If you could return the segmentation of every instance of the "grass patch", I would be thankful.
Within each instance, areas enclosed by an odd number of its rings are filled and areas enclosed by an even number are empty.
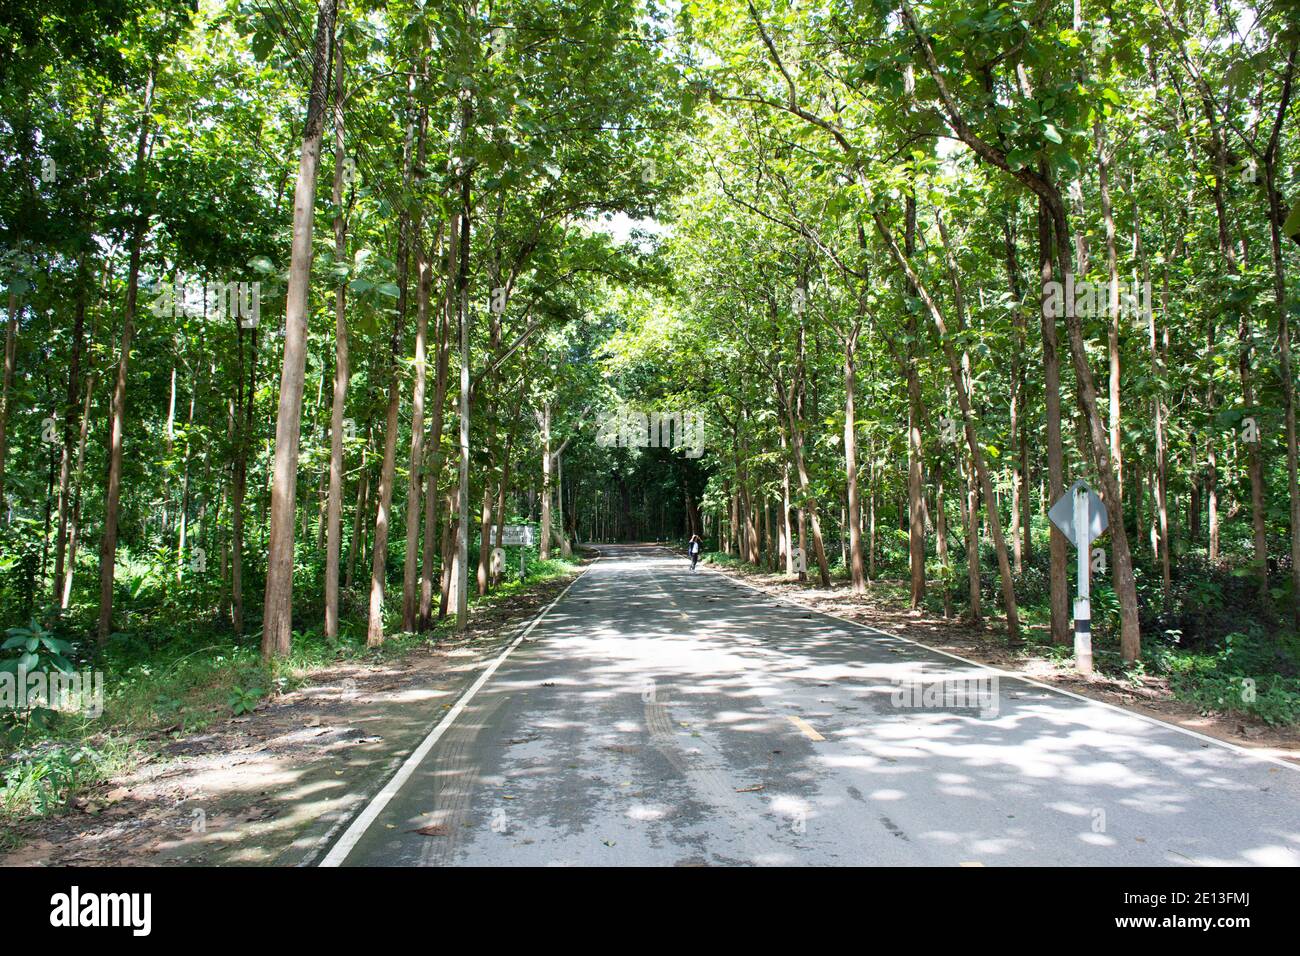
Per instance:
[[[327,640],[320,624],[294,631],[291,655],[269,663],[261,659],[259,633],[237,637],[222,623],[183,621],[168,624],[154,623],[112,635],[102,654],[74,641],[72,662],[79,669],[90,666],[103,673],[103,713],[94,718],[75,713],[47,712],[39,725],[16,711],[0,711],[0,825],[59,811],[75,796],[136,765],[147,751],[142,738],[161,733],[179,737],[203,730],[213,723],[252,712],[265,700],[304,684],[315,671],[350,660],[378,663],[438,642],[454,631],[454,616],[437,622],[429,632],[399,632],[400,618],[387,620],[389,638],[379,648],[367,648],[365,620],[353,617],[341,620],[339,637]],[[581,567],[572,559],[530,560],[528,581],[508,580],[486,596],[470,598],[471,609],[488,609],[549,581],[573,576]]]

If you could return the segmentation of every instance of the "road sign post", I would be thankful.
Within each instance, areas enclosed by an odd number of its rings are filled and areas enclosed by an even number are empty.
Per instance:
[[[1076,540],[1078,592],[1074,607],[1074,648],[1077,668],[1083,675],[1091,675],[1093,670],[1091,638],[1090,583],[1090,542],[1085,535]],[[1073,490],[1074,525],[1076,529],[1087,527],[1088,499],[1089,490],[1086,485],[1079,484]]]
[[[1075,482],[1066,494],[1053,505],[1049,512],[1049,518],[1077,549],[1077,566],[1078,590],[1074,605],[1074,649],[1077,669],[1084,675],[1091,675],[1093,671],[1091,635],[1090,584],[1090,544],[1107,529],[1108,517],[1104,504],[1085,482],[1081,480]]]
[[[490,533],[491,542],[497,547],[520,546],[520,575],[519,579],[522,583],[526,578],[526,546],[531,546],[534,542],[533,529],[532,525],[505,525],[498,541],[497,527],[493,526]]]

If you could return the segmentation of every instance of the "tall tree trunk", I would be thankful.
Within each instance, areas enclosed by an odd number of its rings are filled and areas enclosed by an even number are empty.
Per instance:
[[[1065,495],[1063,442],[1061,427],[1060,361],[1058,352],[1057,323],[1047,304],[1047,287],[1053,280],[1053,226],[1046,202],[1040,198],[1038,205],[1038,233],[1040,276],[1039,304],[1043,345],[1048,468],[1048,505],[1057,502]],[[1053,643],[1064,646],[1071,645],[1073,632],[1069,605],[1067,570],[1067,542],[1063,533],[1052,523],[1048,521],[1050,556],[1050,624]]]
[[[858,330],[856,324],[845,339],[844,379],[845,383],[845,405],[844,450],[846,466],[847,501],[847,520],[849,535],[849,560],[852,591],[862,594],[865,590],[865,575],[860,528],[861,510],[859,496],[856,429],[855,358]]]
[[[571,540],[567,530],[563,497],[564,482],[563,477],[563,450],[556,452],[555,461],[557,493],[557,505],[556,526],[560,534],[561,557],[568,559],[572,556]]]
[[[192,435],[199,388],[199,374],[196,370],[190,396],[186,427],[180,507],[176,554],[177,558],[177,582],[182,580],[188,544],[188,516],[190,500],[190,471],[191,465]],[[202,344],[200,340],[200,356],[202,353]]]
[[[398,296],[394,327],[390,342],[389,383],[385,430],[384,452],[376,498],[375,530],[371,560],[371,576],[367,631],[367,647],[379,647],[385,639],[384,614],[388,561],[388,545],[394,488],[401,384],[400,361],[405,322],[409,301],[409,281],[410,247],[413,240],[418,245],[422,240],[418,234],[413,237],[413,224],[410,212],[404,208],[399,215],[397,270]],[[403,168],[403,184],[409,190],[416,161],[417,148],[416,135],[417,122],[410,122],[407,126]],[[413,73],[408,79],[408,98],[414,98],[416,78]]]
[[[792,544],[793,532],[791,524],[791,494],[790,463],[788,449],[788,442],[786,430],[782,426],[780,433],[782,452],[782,521],[784,548],[785,572],[786,576],[794,576],[794,570]]]
[[[977,437],[968,387],[941,312],[913,269],[909,260],[900,250],[882,215],[874,211],[877,229],[931,317],[953,382],[963,420],[966,439],[984,501],[986,515],[998,562],[1009,635],[1014,639],[1019,635],[1018,613],[1013,580],[998,507],[982,450]],[[964,308],[957,264],[949,243],[943,220],[939,217],[938,224],[953,283],[956,313],[961,323]]]
[[[923,455],[922,434],[924,411],[919,373],[917,349],[920,338],[915,314],[909,310],[905,376],[908,404],[908,523],[910,590],[910,607],[918,609],[924,600],[926,585],[925,552],[925,525],[923,517]],[[905,199],[904,253],[910,258],[915,253],[916,207],[915,195],[909,192]],[[916,297],[916,288],[909,283],[908,289],[911,297]]]
[[[72,506],[68,532],[68,545],[64,576],[60,584],[58,604],[60,610],[66,610],[70,602],[76,566],[84,482],[85,454],[87,444],[91,406],[96,380],[95,372],[87,374],[78,442]]]
[[[424,464],[424,410],[427,372],[426,355],[432,271],[428,255],[417,236],[417,322],[414,365],[415,375],[412,403],[412,433],[406,507],[406,547],[403,583],[403,631],[416,631],[419,598],[417,588],[418,572],[420,513],[420,496],[423,485],[421,468]]]
[[[106,644],[111,631],[113,596],[121,488],[127,376],[134,329],[143,241],[147,226],[147,214],[138,209],[132,227],[126,297],[120,345],[120,355],[110,409],[108,470],[105,487],[104,513],[100,552],[100,592],[97,642],[101,648]],[[142,181],[149,140],[149,124],[152,113],[156,68],[155,62],[149,68],[137,139],[134,173],[137,182]]]
[[[950,590],[948,584],[948,572],[950,565],[943,479],[941,469],[935,493],[936,545],[936,555],[943,570],[942,593],[945,619],[950,618],[952,612]]]
[[[365,459],[369,449],[369,434],[362,451],[362,463],[359,471],[357,493],[352,532],[349,547],[348,562],[344,587],[350,589],[355,578],[355,568],[358,555],[361,549],[361,542],[365,539],[366,517],[368,505],[369,468]]]
[[[468,628],[468,561],[470,418],[470,346],[472,317],[469,302],[469,262],[471,231],[471,187],[468,171],[464,174],[461,196],[457,294],[460,362],[459,373],[459,445],[455,577],[455,606],[457,630],[463,633]],[[462,121],[469,121],[470,113],[467,102],[462,114]]]
[[[1267,192],[1271,203],[1270,227],[1270,246],[1274,293],[1279,323],[1278,335],[1279,359],[1285,414],[1285,430],[1290,526],[1290,545],[1293,624],[1300,629],[1300,464],[1297,445],[1297,418],[1285,270],[1282,252],[1282,225],[1288,213],[1280,206],[1276,189],[1277,172],[1274,147],[1266,155],[1265,171]],[[1288,100],[1292,73],[1288,68],[1286,87]],[[1291,61],[1295,58],[1294,42],[1291,49]]]
[[[16,293],[11,286],[8,298],[8,317],[6,329],[3,375],[3,383],[0,387],[0,511],[4,511],[4,482],[7,451],[7,426],[11,408],[10,394],[16,369],[17,335],[19,311]]]
[[[286,295],[285,339],[274,451],[262,643],[264,659],[288,654],[291,647],[296,483],[306,354],[309,284],[314,250],[312,240],[315,192],[323,131],[330,42],[336,15],[336,0],[319,0],[311,86],[295,191],[290,269]]]
[[[854,387],[857,370],[854,366],[854,352],[858,344],[858,331],[855,327],[844,344],[844,467],[849,499],[849,578],[853,585],[853,592],[860,594],[867,589],[866,572],[862,562],[862,503],[858,498],[858,447],[857,406],[855,402]]]
[[[1230,236],[1225,189],[1228,178],[1228,153],[1226,144],[1212,104],[1203,93],[1201,102],[1210,132],[1214,173],[1212,192],[1215,205],[1219,254],[1227,275],[1234,281],[1240,271],[1235,248]],[[1265,501],[1266,490],[1259,442],[1246,442],[1248,475],[1250,479],[1255,570],[1261,599],[1268,597],[1268,567]],[[1255,397],[1252,371],[1253,359],[1253,334],[1250,309],[1239,306],[1238,327],[1239,350],[1238,367],[1242,391],[1242,403],[1248,414],[1254,412]],[[1212,492],[1212,527],[1213,561],[1218,557],[1218,522],[1217,491],[1216,487]],[[1232,286],[1225,284],[1222,293],[1226,301]],[[1212,411],[1213,384],[1211,380],[1208,400]]]
[[[492,494],[488,473],[483,475],[483,489],[480,513],[480,536],[479,559],[476,571],[476,585],[479,596],[487,595],[489,586],[489,564],[491,548],[492,508]]]
[[[1108,345],[1109,367],[1108,384],[1109,440],[1110,454],[1113,464],[1116,484],[1122,499],[1123,489],[1123,465],[1121,431],[1122,410],[1121,406],[1120,295],[1115,226],[1110,193],[1110,159],[1107,154],[1106,137],[1104,124],[1099,110],[1094,125],[1094,136],[1097,154],[1099,196],[1105,232],[1105,242],[1108,277]]]
[[[84,338],[85,316],[88,291],[88,252],[83,252],[78,264],[76,301],[72,349],[69,362],[69,373],[64,414],[58,497],[58,522],[56,542],[55,567],[53,582],[54,602],[59,606],[64,577],[72,475],[72,449],[77,413],[80,407],[79,390],[81,383],[80,361]]]
[[[384,625],[383,618],[386,586],[388,542],[392,504],[398,424],[400,386],[395,355],[390,381],[385,426],[384,454],[375,501],[376,507],[371,567],[367,637],[367,646],[379,647],[384,641]],[[394,341],[400,341],[398,332],[394,332]]]
[[[335,363],[331,413],[329,476],[327,515],[324,632],[329,640],[338,636],[342,506],[344,479],[344,421],[349,374],[349,349],[346,313],[346,282],[340,281],[335,294]],[[344,53],[341,37],[336,37],[335,73],[334,170],[332,200],[335,212],[333,224],[336,262],[345,262],[347,225],[343,203],[345,165],[344,80]]]
[[[1123,505],[1109,451],[1108,436],[1099,416],[1095,381],[1088,361],[1081,322],[1073,303],[1067,295],[1065,299],[1065,315],[1071,355],[1076,375],[1076,397],[1082,413],[1093,452],[1103,499],[1107,509],[1112,546],[1112,576],[1114,589],[1120,605],[1121,630],[1121,653],[1125,661],[1135,661],[1140,654],[1140,634],[1135,581],[1129,544],[1124,522]],[[1064,205],[1058,201],[1053,209],[1053,229],[1056,236],[1058,266],[1065,279],[1065,288],[1072,286],[1071,262],[1069,258],[1068,225]]]
[[[1158,393],[1153,400],[1153,413],[1156,449],[1156,470],[1154,486],[1160,558],[1162,571],[1162,590],[1166,603],[1170,598],[1172,585],[1169,523],[1168,514],[1168,454],[1165,420],[1166,413],[1163,395]],[[1153,311],[1148,316],[1152,378],[1158,382],[1162,376],[1168,345],[1168,329],[1165,330],[1163,348],[1158,345],[1156,325]],[[1162,314],[1168,316],[1168,278],[1166,273],[1163,284],[1162,299]]]
[[[1010,518],[1010,536],[1012,541],[1015,571],[1018,575],[1023,572],[1024,550],[1021,539],[1021,499],[1028,494],[1024,446],[1025,375],[1023,367],[1025,340],[1025,319],[1020,287],[1015,242],[1009,212],[1003,221],[1004,251],[1009,290],[1012,300],[1013,336],[1014,340],[1011,351],[1009,439],[1013,447],[1019,446],[1020,454],[1012,458],[1011,473],[1012,481]]]
[[[450,330],[455,318],[454,280],[457,270],[457,231],[453,219],[446,233],[446,255],[437,333],[436,354],[435,391],[429,437],[432,446],[426,492],[425,521],[421,583],[420,630],[426,630],[433,625],[433,567],[437,540],[438,484],[443,465],[442,442],[445,403],[449,378],[450,344]]]
[[[964,511],[966,538],[969,616],[971,625],[978,628],[983,624],[979,544],[979,494],[973,468],[968,460],[964,467],[966,482],[964,505]]]

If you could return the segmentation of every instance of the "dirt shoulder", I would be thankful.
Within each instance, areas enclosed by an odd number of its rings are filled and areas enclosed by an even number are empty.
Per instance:
[[[1165,678],[1146,676],[1137,681],[1119,680],[1102,674],[1084,678],[1045,656],[1036,653],[1033,645],[1010,646],[1005,636],[989,630],[977,630],[957,620],[947,620],[916,613],[867,594],[854,596],[845,583],[826,590],[791,581],[784,576],[742,567],[713,565],[711,569],[744,582],[786,600],[899,635],[922,644],[1046,684],[1140,713],[1217,739],[1300,764],[1300,729],[1276,728],[1254,718],[1233,714],[1203,714],[1193,705],[1175,698]]]
[[[415,649],[379,664],[352,661],[313,672],[304,686],[274,698],[249,715],[233,718],[199,733],[173,739],[159,733],[146,740],[148,755],[134,770],[102,785],[56,816],[26,821],[9,829],[19,846],[0,857],[0,866],[243,865],[305,865],[318,858],[329,841],[400,764],[531,616],[551,602],[574,578],[549,580],[473,614],[466,635]]]

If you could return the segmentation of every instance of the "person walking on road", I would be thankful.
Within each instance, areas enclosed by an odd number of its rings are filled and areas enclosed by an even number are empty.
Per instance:
[[[688,553],[690,557],[692,571],[696,571],[696,565],[702,549],[702,543],[698,534],[693,534],[688,544]]]

